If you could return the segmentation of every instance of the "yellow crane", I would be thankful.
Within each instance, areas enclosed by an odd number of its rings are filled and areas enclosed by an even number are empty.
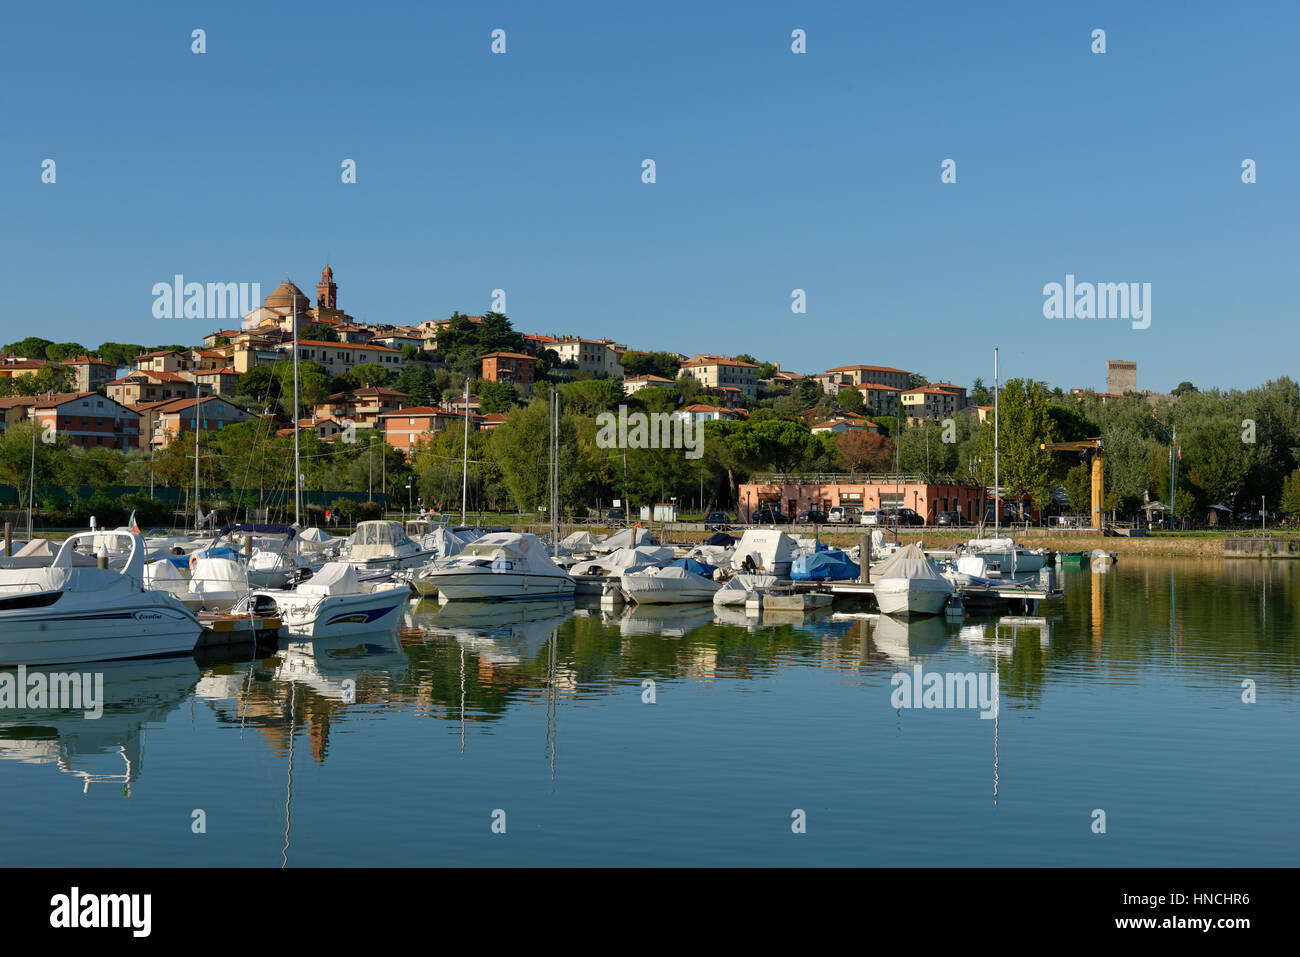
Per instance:
[[[1101,531],[1103,527],[1104,473],[1103,468],[1104,464],[1103,441],[1099,438],[1075,441],[1040,444],[1040,449],[1056,451],[1079,451],[1092,453],[1091,486],[1091,517],[1094,527]]]

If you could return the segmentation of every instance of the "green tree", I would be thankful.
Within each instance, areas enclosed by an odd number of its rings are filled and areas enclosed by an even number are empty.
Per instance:
[[[512,383],[482,381],[474,388],[480,399],[480,409],[484,414],[501,413],[508,412],[520,403],[520,395],[518,390]]]
[[[843,388],[838,391],[837,401],[840,407],[849,412],[860,414],[865,413],[865,406],[862,393],[857,388]]]
[[[539,396],[526,406],[516,410],[500,425],[492,431],[492,454],[501,471],[504,481],[518,507],[524,511],[535,511],[549,501],[549,456],[546,451],[550,443],[549,404],[547,397]],[[577,469],[578,453],[577,427],[574,416],[563,413],[560,417],[558,438],[559,446],[560,499],[562,507],[571,507],[582,502],[585,495],[585,479]]]

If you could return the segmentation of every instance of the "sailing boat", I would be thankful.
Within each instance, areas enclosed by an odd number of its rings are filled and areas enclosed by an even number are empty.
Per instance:
[[[994,396],[994,509],[995,529],[993,538],[980,538],[969,540],[965,549],[967,554],[983,559],[987,567],[996,569],[1000,574],[1012,576],[1037,572],[1044,566],[1045,554],[1042,549],[1031,551],[1016,543],[1012,537],[1000,536],[1000,519],[1002,496],[999,480],[999,387],[998,348],[994,349],[994,375],[995,379]]]

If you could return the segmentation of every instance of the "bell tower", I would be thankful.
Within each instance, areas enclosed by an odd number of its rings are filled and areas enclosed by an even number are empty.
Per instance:
[[[327,265],[322,271],[321,280],[317,287],[317,307],[328,310],[337,310],[337,286],[333,280],[332,268]]]

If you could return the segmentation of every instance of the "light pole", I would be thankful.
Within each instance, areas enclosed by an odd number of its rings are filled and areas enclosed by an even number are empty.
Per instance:
[[[1176,422],[1172,427],[1172,434],[1167,430],[1156,419],[1156,426],[1170,441],[1169,459],[1171,475],[1170,474],[1169,515],[1168,525],[1171,532],[1173,528],[1173,522],[1176,487],[1176,458],[1175,454],[1177,446],[1176,441]]]

